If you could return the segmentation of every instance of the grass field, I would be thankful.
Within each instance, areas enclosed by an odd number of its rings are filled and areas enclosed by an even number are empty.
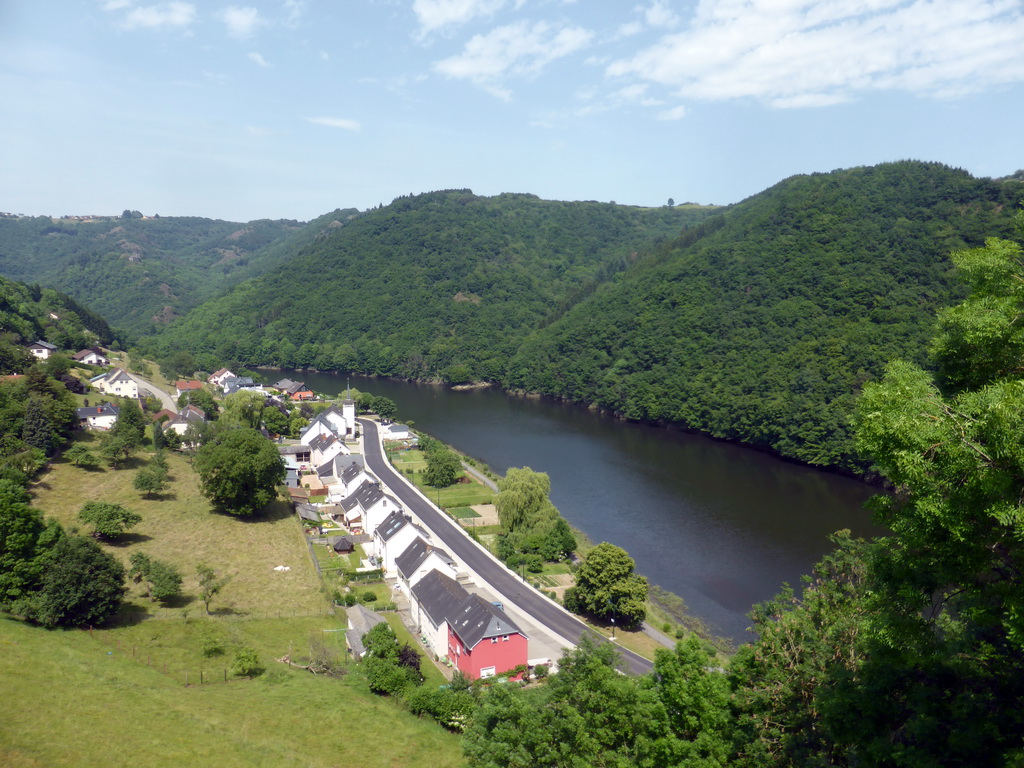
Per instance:
[[[275,661],[285,655],[301,659],[315,642],[344,655],[343,620],[330,614],[297,520],[286,503],[278,502],[257,519],[241,519],[212,513],[186,457],[169,456],[172,487],[158,499],[145,500],[132,487],[135,471],[149,459],[145,452],[127,469],[86,471],[59,460],[32,487],[34,505],[69,528],[82,527],[76,515],[83,502],[94,499],[119,503],[143,516],[143,521],[117,543],[101,546],[126,564],[131,553],[138,550],[176,565],[185,577],[183,598],[169,607],[151,603],[133,583],[120,622],[107,629],[49,632],[0,616],[0,689],[9,703],[0,719],[0,766],[14,768],[49,766],[264,766],[443,767],[463,765],[459,739],[429,720],[418,720],[393,701],[370,694],[357,665],[341,678],[318,677]],[[196,595],[195,564],[203,561],[231,579],[211,604],[210,617]],[[267,671],[255,680],[235,679],[230,671],[235,650],[244,646],[254,648]],[[444,678],[424,660],[429,685]],[[356,586],[388,597],[385,585]],[[275,565],[289,565],[290,571],[273,571]],[[92,435],[77,437],[92,445]]]
[[[59,460],[31,488],[34,505],[69,528],[82,527],[77,515],[82,503],[93,499],[118,503],[141,515],[144,519],[118,542],[101,545],[127,565],[130,554],[137,550],[176,565],[184,577],[184,598],[168,608],[147,601],[141,588],[132,584],[124,609],[162,617],[202,614],[204,605],[197,598],[196,565],[203,562],[230,579],[222,593],[214,598],[210,610],[224,614],[264,616],[278,615],[305,615],[326,612],[328,604],[320,588],[298,523],[287,502],[277,501],[259,518],[239,518],[213,513],[207,500],[200,494],[198,479],[185,456],[175,454],[168,457],[172,486],[158,498],[145,499],[131,486],[137,469],[149,459],[144,452],[124,470],[85,470]],[[95,448],[96,437],[87,434],[80,439]],[[277,565],[289,566],[291,571],[273,571]]]
[[[398,471],[409,479],[433,502],[444,509],[491,503],[494,492],[467,473],[462,475],[469,482],[459,482],[447,488],[439,489],[426,485],[422,477],[426,469],[426,460],[420,450],[408,450],[389,454],[393,465]]]
[[[463,765],[458,738],[428,720],[419,720],[399,710],[392,701],[369,694],[357,671],[333,680],[268,661],[268,672],[260,678],[185,687],[179,679],[111,647],[103,633],[47,631],[0,618],[0,678],[6,701],[19,704],[5,707],[0,723],[0,764],[8,768],[76,767],[81,766],[176,768],[183,765],[271,768],[289,766],[387,768],[402,766],[443,768]],[[250,637],[295,633],[299,644],[307,627],[276,619],[272,622],[232,622],[230,626],[264,624],[247,630]],[[153,621],[144,626],[182,627],[184,622]]]

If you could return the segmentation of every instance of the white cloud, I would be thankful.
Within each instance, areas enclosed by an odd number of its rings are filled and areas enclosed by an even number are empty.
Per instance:
[[[230,6],[220,13],[220,17],[226,26],[229,36],[238,39],[249,39],[259,27],[266,23],[260,16],[257,8]]]
[[[260,53],[256,52],[251,52],[247,54],[248,58],[257,64],[262,67],[267,68],[271,66],[267,60]]]
[[[658,115],[658,119],[668,121],[678,120],[684,117],[686,113],[686,108],[683,104],[670,109],[662,111]]]
[[[491,16],[505,5],[505,0],[413,0],[413,10],[419,21],[421,34],[427,34],[435,30],[462,25],[474,19]]]
[[[351,131],[356,131],[360,130],[361,126],[359,122],[350,119],[334,117],[316,117],[314,118],[305,118],[307,122],[314,124],[335,128],[339,128]]]
[[[507,89],[498,86],[498,81],[509,75],[534,75],[550,63],[585,47],[593,37],[591,32],[579,27],[555,27],[545,22],[529,23],[525,21],[497,28],[485,34],[477,35],[470,39],[461,54],[435,63],[435,71],[453,78],[470,80],[506,100],[510,95]]]
[[[679,22],[679,18],[666,4],[663,0],[656,0],[651,5],[643,10],[645,22],[648,26],[658,28],[670,28],[676,26]]]
[[[196,18],[196,7],[190,3],[174,1],[151,6],[131,7],[124,20],[123,24],[126,29],[145,28],[153,29],[163,27],[186,27],[192,24]],[[126,4],[108,4],[108,8],[113,10],[130,7]]]
[[[607,69],[608,75],[662,84],[683,98],[709,100],[753,98],[778,107],[824,106],[851,100],[859,93],[877,90],[893,90],[938,96],[952,96],[985,90],[1000,84],[1024,81],[1024,15],[1018,0],[701,0],[689,29],[669,35],[630,58],[613,62]],[[647,22],[663,20],[668,12],[659,0],[646,11]]]
[[[106,0],[106,2],[101,3],[101,8],[106,11],[114,11],[123,9],[131,6],[133,0]]]

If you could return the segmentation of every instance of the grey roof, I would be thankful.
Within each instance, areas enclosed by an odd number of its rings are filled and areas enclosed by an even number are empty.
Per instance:
[[[354,543],[347,536],[336,536],[328,538],[328,542],[333,549],[337,552],[348,552],[354,550]]]
[[[322,451],[329,447],[333,443],[337,442],[337,438],[333,433],[326,435],[318,435],[314,437],[309,441],[309,445],[312,450]]]
[[[284,378],[273,385],[274,389],[280,389],[284,390],[293,385],[295,382],[288,378]]]
[[[346,485],[354,480],[363,471],[363,467],[358,464],[350,455],[346,459],[351,460],[350,465],[344,469],[339,479],[346,484]]]
[[[455,615],[460,605],[464,603],[469,593],[455,580],[437,570],[433,570],[422,578],[411,590],[422,610],[428,615],[435,626]]]
[[[306,503],[300,503],[295,505],[295,508],[301,519],[307,520],[312,522],[321,523],[322,521],[315,508]]]
[[[453,615],[446,617],[450,626],[456,633],[467,648],[472,649],[483,639],[517,633],[525,635],[506,615],[503,611],[478,595],[469,595]]]
[[[76,414],[78,419],[86,419],[90,417],[97,417],[107,415],[112,415],[116,418],[119,414],[119,407],[112,405],[101,405],[97,406],[76,408]]]
[[[171,424],[178,423],[188,424],[191,423],[201,423],[206,421],[205,411],[189,403],[188,405],[179,412],[175,419],[170,422]]]
[[[358,657],[362,657],[367,652],[362,642],[362,637],[378,624],[384,622],[384,618],[368,609],[363,604],[357,604],[346,609],[346,614],[351,628],[345,632],[348,644],[353,653]]]
[[[420,567],[430,554],[434,552],[448,563],[454,566],[454,561],[446,551],[428,544],[424,538],[417,536],[411,544],[395,560],[396,567],[402,576],[407,579]]]
[[[394,510],[386,517],[378,527],[376,531],[384,542],[388,541],[396,535],[408,522],[400,510]]]
[[[278,452],[282,455],[294,455],[302,453],[309,453],[311,448],[307,445],[278,445]]]
[[[48,342],[42,340],[38,340],[33,343],[27,346],[30,348],[35,347],[41,347],[50,350],[57,350],[58,347]]]

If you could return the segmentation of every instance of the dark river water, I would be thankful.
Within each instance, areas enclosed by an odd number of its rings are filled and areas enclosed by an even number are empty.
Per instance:
[[[398,417],[504,473],[510,467],[528,466],[551,476],[551,499],[568,521],[596,542],[609,541],[628,550],[647,579],[682,597],[691,612],[705,621],[715,633],[740,641],[749,638],[747,614],[754,603],[773,597],[784,582],[799,586],[800,578],[830,547],[826,536],[845,527],[862,536],[879,534],[862,505],[875,491],[862,483],[786,462],[752,450],[699,436],[618,421],[575,406],[546,400],[515,398],[491,389],[456,392],[438,386],[350,376],[352,387],[391,398],[398,405]],[[342,393],[346,385],[347,375],[284,371],[280,375],[304,381],[317,392]]]

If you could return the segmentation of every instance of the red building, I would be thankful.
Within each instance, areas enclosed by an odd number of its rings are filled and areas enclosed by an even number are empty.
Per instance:
[[[470,595],[448,619],[448,657],[468,678],[473,679],[489,677],[509,670],[519,665],[527,665],[527,636],[507,617],[502,609],[486,601],[478,595]]]

